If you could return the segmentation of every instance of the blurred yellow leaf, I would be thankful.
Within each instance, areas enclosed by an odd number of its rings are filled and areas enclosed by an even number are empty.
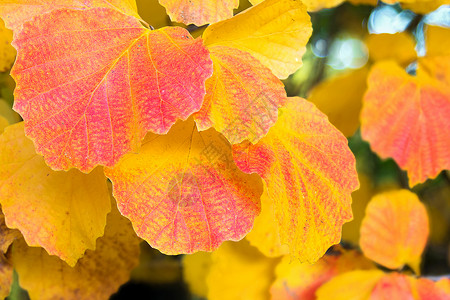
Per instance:
[[[206,46],[219,45],[233,47],[249,53],[259,60],[273,72],[278,78],[286,78],[302,66],[302,57],[306,50],[306,45],[311,35],[312,31],[310,19],[305,7],[301,1],[293,0],[266,0],[260,4],[249,9],[239,14],[228,20],[210,25],[204,32],[203,37]]]
[[[366,80],[368,73],[368,67],[364,67],[357,70],[349,72],[345,74],[336,76],[322,82],[312,89],[309,95],[308,100],[315,104],[320,110],[328,116],[329,121],[341,131],[347,137],[352,136],[359,126],[359,116],[362,105],[362,99],[367,87]]]
[[[314,12],[325,8],[331,8],[337,6],[346,0],[302,0],[302,1],[306,6],[308,11]],[[262,0],[250,0],[250,2],[254,5],[256,5],[264,1]]]
[[[378,0],[347,0],[347,2],[349,2],[354,5],[367,5],[376,6],[378,2]]]
[[[428,57],[433,56],[450,55],[450,28],[435,26],[428,25],[425,32],[426,40],[426,56]]]
[[[441,6],[446,4],[450,4],[450,0],[431,0],[427,1],[419,1],[407,3],[402,3],[402,8],[411,10],[417,14],[426,14],[431,12],[435,10]]]
[[[212,254],[212,261],[209,274],[207,278],[208,291],[208,295],[207,299],[212,300],[256,299],[260,300],[269,299],[269,288],[274,278],[274,269],[279,260],[266,257],[255,248],[249,245],[248,241],[244,240],[238,243],[232,242],[224,242],[219,249]]]
[[[151,26],[156,29],[168,26],[171,24],[169,17],[166,13],[165,8],[156,0],[136,0],[137,4],[139,15],[151,25]]]
[[[414,193],[407,190],[398,190],[381,193],[373,197],[366,209],[366,215],[362,221],[361,230],[360,247],[366,256],[376,262],[390,269],[402,268],[406,263],[414,270],[416,274],[420,274],[420,268],[421,256],[426,244],[429,232],[428,216],[425,207]]]
[[[372,61],[387,60],[393,60],[397,61],[400,65],[406,65],[410,63],[416,59],[417,55],[415,48],[415,41],[413,36],[407,32],[400,32],[402,33],[388,34],[370,34],[366,39],[366,44],[369,50],[369,56]]]
[[[49,253],[58,256],[69,264],[73,266],[87,249],[95,249],[95,243],[97,238],[103,235],[107,215],[110,210],[110,198],[106,183],[106,179],[101,168],[97,168],[88,175],[74,169],[67,172],[55,172],[46,165],[42,156],[36,154],[33,142],[24,135],[24,127],[23,122],[8,126],[0,137],[0,200],[2,208],[8,227],[20,230],[28,244],[45,248]]]
[[[19,115],[14,111],[12,109],[11,105],[6,102],[5,100],[1,99],[0,100],[0,116],[6,119],[8,123],[9,124],[13,124],[19,122],[21,119]]]
[[[206,277],[208,276],[211,266],[212,261],[211,256],[213,254],[206,252],[199,252],[183,256],[183,277],[184,281],[189,285],[190,292],[200,297],[206,298],[208,294],[208,288],[206,282]]]
[[[303,264],[296,261],[292,263],[288,256],[285,256],[276,269],[276,279],[270,288],[272,299],[277,300],[295,300],[299,299],[306,300],[312,300],[316,299],[315,293],[320,286],[335,276],[342,273],[358,269],[362,270],[375,268],[374,264],[360,253],[356,251],[346,251],[339,255],[326,255],[314,264]]]
[[[105,235],[97,240],[97,246],[95,251],[88,250],[73,268],[57,257],[48,255],[43,248],[28,247],[23,239],[16,241],[13,245],[13,264],[19,276],[20,285],[28,291],[31,299],[63,299],[67,300],[76,299],[108,299],[124,283],[128,281],[131,270],[137,265],[139,257],[139,245],[140,241],[135,234],[129,221],[124,218],[115,207],[108,216],[108,221],[105,230]]]
[[[0,72],[2,72],[8,70],[12,65],[14,61],[16,55],[16,51],[11,45],[11,43],[13,39],[13,32],[5,27],[5,25],[2,19],[0,19]]]
[[[326,300],[330,299],[330,295],[333,295],[333,300],[365,300],[369,299],[372,290],[380,279],[383,277],[384,273],[379,270],[358,270],[341,274],[333,278],[329,281],[321,286],[316,292],[317,300]]]
[[[361,223],[363,219],[365,213],[366,207],[374,193],[373,184],[370,177],[360,171],[358,174],[360,185],[360,189],[352,193],[352,202],[353,220],[343,225],[342,234],[342,240],[349,242],[351,242],[355,245],[359,245]]]
[[[3,133],[4,130],[9,124],[8,120],[1,116],[0,117],[0,134]]]

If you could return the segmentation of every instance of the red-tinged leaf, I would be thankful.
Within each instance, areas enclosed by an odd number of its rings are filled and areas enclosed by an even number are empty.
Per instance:
[[[377,283],[371,292],[370,300],[390,300],[394,299],[411,300],[415,300],[415,297],[413,295],[413,289],[412,285],[415,278],[410,278],[405,275],[394,272],[389,274],[384,275]]]
[[[190,121],[177,123],[167,135],[161,136],[150,134],[146,138],[139,154],[128,154],[113,168],[106,168],[105,173],[113,183],[115,196],[121,213],[132,221],[136,233],[153,247],[166,254],[192,253],[198,251],[213,251],[225,240],[241,240],[251,229],[254,219],[260,212],[260,198],[262,191],[261,179],[256,175],[243,174],[234,164],[231,154],[231,147],[224,137],[212,129],[204,132],[197,132],[194,121]]]
[[[63,9],[35,18],[32,23],[27,23],[13,42],[19,53],[12,74],[17,83],[14,109],[20,113],[25,121],[26,135],[34,140],[37,152],[43,155],[48,165],[55,169],[68,169],[74,166],[87,173],[97,165],[113,166],[126,152],[138,151],[141,140],[149,130],[159,134],[165,134],[178,119],[185,119],[201,108],[205,91],[204,82],[212,74],[212,64],[207,50],[200,40],[193,40],[185,29],[174,27],[151,31],[142,27],[138,20],[110,9],[98,8],[81,11]]]
[[[335,255],[326,255],[313,265],[297,262],[292,262],[289,256],[285,256],[276,269],[276,279],[272,285],[270,291],[273,300],[295,300],[299,299],[306,300],[316,300],[316,290],[326,282],[339,274],[358,269],[362,270],[369,269],[374,269],[375,265],[360,253],[356,251],[350,251]]]
[[[438,175],[441,170],[450,168],[450,157],[448,149],[450,148],[450,123],[448,119],[450,112],[450,81],[432,80],[433,76],[420,75],[422,71],[420,63],[417,78],[410,75],[393,61],[385,61],[373,66],[368,79],[368,90],[365,95],[361,115],[361,132],[364,139],[368,140],[373,150],[383,158],[392,157],[400,167],[408,171],[409,183],[413,186]],[[441,58],[440,62],[445,63],[445,59]]]
[[[397,269],[401,268],[406,264],[410,265],[418,275],[420,272],[420,266],[421,256],[426,244],[429,232],[429,226],[427,213],[425,207],[414,193],[407,190],[397,190],[376,195],[369,203],[366,209],[366,214],[361,225],[360,246],[366,256],[376,262],[390,269]]]
[[[231,18],[233,15],[233,10],[239,7],[239,0],[158,0],[165,8],[172,21],[179,22],[186,24],[194,24],[198,26],[211,23],[215,23],[225,19]]]
[[[102,7],[114,9],[134,17],[139,18],[137,12],[137,8],[135,0],[66,0],[2,0],[0,4],[0,17],[3,18],[8,28],[19,31],[25,22],[30,21],[35,16],[36,16],[51,12],[53,10],[65,8],[72,9],[85,9],[97,7]]]
[[[247,139],[254,144],[267,133],[272,125],[276,122],[278,115],[278,108],[286,102],[286,93],[281,81],[256,59],[246,52],[237,49],[224,46],[211,46],[210,50],[214,68],[213,76],[206,81],[206,96],[201,110],[194,115],[199,130],[204,130],[213,127],[224,135],[232,144],[239,143]]]
[[[330,124],[325,115],[318,110],[314,105],[301,98],[291,98],[286,107],[280,109],[280,119],[264,138],[256,146],[246,142],[233,147],[233,156],[239,168],[246,173],[257,173],[265,180],[268,196],[274,204],[274,214],[278,223],[280,242],[289,246],[291,255],[303,261],[314,262],[333,244],[339,243],[342,224],[352,219],[351,206],[351,193],[358,188],[359,184],[355,167],[355,159],[348,147],[346,138],[335,128]]]
[[[424,300],[439,300],[450,299],[450,291],[446,291],[446,290],[440,287],[440,285],[433,281],[425,278],[418,278],[414,283],[415,288],[417,291],[419,295],[419,299]],[[443,279],[441,280],[446,280],[450,282],[450,279]]]

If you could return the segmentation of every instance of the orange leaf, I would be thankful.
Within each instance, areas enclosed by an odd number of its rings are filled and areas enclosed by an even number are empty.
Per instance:
[[[96,239],[103,235],[107,214],[110,210],[110,199],[104,174],[99,167],[88,175],[75,170],[67,172],[54,172],[45,163],[42,157],[36,154],[32,142],[24,136],[23,122],[7,127],[5,131],[0,137],[0,201],[8,227],[19,229],[29,245],[43,247],[51,254],[58,256],[69,264],[73,266],[87,249],[95,249]]]
[[[414,281],[414,286],[418,293],[419,299],[428,300],[441,300],[450,298],[450,289],[445,291],[445,288],[440,286],[446,281],[449,288],[450,286],[450,279],[446,278],[442,279],[438,282],[433,281],[425,278],[419,278]]]
[[[249,53],[267,67],[278,77],[283,79],[286,78],[302,66],[302,57],[306,50],[306,45],[312,33],[312,28],[310,18],[303,3],[297,0],[266,0],[260,4],[250,8],[230,19],[208,26],[203,33],[203,37],[205,44],[209,47],[217,45],[235,48]]]
[[[326,255],[317,262],[311,265],[298,262],[292,262],[288,256],[284,257],[280,264],[276,267],[276,279],[272,285],[270,290],[273,300],[295,300],[299,299],[306,300],[316,300],[316,290],[323,284],[335,276],[342,273],[357,269],[374,269],[374,264],[357,251],[348,251],[338,255]]]
[[[368,79],[368,90],[365,95],[361,115],[361,131],[363,138],[369,141],[373,149],[383,158],[392,157],[400,167],[408,171],[409,181],[411,186],[437,176],[442,169],[450,169],[450,156],[448,150],[450,146],[448,136],[450,136],[450,123],[448,119],[450,112],[450,94],[448,90],[450,86],[421,75],[420,63],[417,77],[410,76],[402,68],[392,61],[383,61],[373,66]],[[441,63],[450,66],[450,56],[446,59],[440,59]]]
[[[14,109],[20,113],[25,121],[25,132],[34,142],[38,153],[43,155],[48,165],[58,170],[76,167],[86,173],[98,165],[113,166],[125,153],[138,151],[142,139],[149,130],[161,134],[165,134],[178,119],[185,119],[200,109],[205,93],[204,82],[212,74],[212,64],[207,50],[200,39],[194,41],[185,29],[174,27],[151,31],[144,28],[136,18],[127,16],[111,9],[97,8],[88,10],[59,10],[34,18],[32,23],[27,23],[22,31],[15,37],[14,44],[18,50],[18,58],[11,72],[17,83]]]
[[[371,292],[370,300],[390,300],[395,299],[410,300],[414,300],[412,283],[414,283],[414,278],[410,278],[404,275],[394,272],[393,273],[385,274],[377,283]]]
[[[137,8],[135,0],[85,0],[81,1],[77,0],[8,0],[3,0],[0,4],[0,15],[4,20],[8,28],[19,31],[25,22],[30,21],[33,17],[47,13],[57,9],[65,8],[72,9],[87,9],[97,7],[101,7],[115,9],[123,13],[139,18],[137,12]]]
[[[373,197],[366,209],[366,215],[361,225],[360,246],[366,256],[378,263],[388,268],[393,269],[401,268],[406,264],[410,265],[418,275],[420,272],[420,258],[426,244],[429,231],[427,213],[425,207],[419,200],[415,194],[407,190],[398,190],[380,194]]]
[[[48,255],[43,248],[28,247],[24,240],[18,240],[13,245],[13,265],[19,276],[20,285],[28,291],[31,299],[63,299],[67,300],[78,299],[108,299],[124,283],[128,280],[132,269],[138,264],[140,251],[139,246],[140,241],[136,236],[128,220],[121,216],[115,207],[109,215],[104,236],[98,239],[96,251],[88,250],[83,258],[81,258],[73,268],[56,257]]]
[[[239,0],[166,0],[158,0],[166,9],[172,21],[188,24],[192,23],[198,26],[211,23],[215,23],[225,19],[231,18],[233,15],[233,10],[239,7]]]
[[[260,212],[261,179],[256,175],[250,176],[239,171],[232,161],[231,147],[224,137],[212,129],[199,133],[195,128],[195,123],[191,120],[177,123],[167,135],[163,136],[149,134],[143,144],[139,154],[128,154],[113,168],[108,168],[104,171],[113,183],[115,196],[121,213],[131,220],[136,232],[152,246],[167,254],[192,253],[198,251],[213,251],[225,240],[241,240],[251,229],[254,219]]]
[[[328,122],[327,117],[309,102],[300,98],[291,98],[288,104],[279,111],[281,115],[278,122],[258,144],[254,145],[247,142],[234,146],[234,158],[239,168],[247,173],[258,173],[266,183],[268,196],[274,204],[274,214],[278,223],[280,242],[289,246],[291,255],[303,261],[314,262],[333,244],[339,243],[342,224],[350,220],[352,216],[351,209],[351,192],[358,188],[358,183],[354,157],[348,147],[346,138]]]
[[[201,110],[193,116],[200,131],[213,127],[224,135],[232,144],[239,143],[246,139],[255,143],[268,132],[271,126],[276,122],[278,115],[278,107],[286,103],[286,94],[282,82],[257,60],[244,51],[224,46],[214,46],[210,48],[214,69],[213,76],[206,81],[206,96]]]

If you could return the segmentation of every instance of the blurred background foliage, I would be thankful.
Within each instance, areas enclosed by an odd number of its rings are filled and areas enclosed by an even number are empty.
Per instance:
[[[403,65],[410,74],[414,74],[416,57],[425,55],[425,29],[428,24],[450,27],[450,6],[443,6],[431,12],[429,7],[406,5],[415,11],[404,9],[398,4],[390,5],[370,0],[352,0],[337,7],[310,13],[314,30],[303,59],[303,67],[284,81],[288,96],[301,96],[313,102],[329,117],[330,121],[348,137],[349,145],[356,157],[361,188],[353,194],[354,221],[344,225],[341,246],[348,249],[358,248],[360,224],[367,204],[372,196],[379,192],[397,188],[408,188],[407,176],[392,159],[382,160],[370,149],[369,144],[362,140],[358,127],[362,98],[366,89],[366,78],[372,63],[382,59],[394,59]],[[206,276],[212,259],[210,255],[183,256],[166,256],[142,242],[140,265],[131,273],[131,279],[111,299],[202,299],[197,295],[205,295],[207,288]],[[444,171],[436,178],[416,186],[412,189],[427,207],[430,221],[430,238],[423,258],[422,276],[435,278],[450,273],[450,172]],[[171,22],[164,9],[156,0],[137,0],[140,16],[154,28],[175,25],[187,28],[194,37],[200,36],[204,29]],[[7,71],[0,74],[0,106],[12,107],[14,82]],[[258,260],[262,254],[250,245],[245,244],[246,249],[241,258],[229,257],[225,260],[233,268],[233,261],[241,259]],[[9,299],[28,299],[26,292],[19,288],[16,277]],[[259,270],[261,278],[252,280],[273,281],[275,275],[272,268]],[[236,13],[251,6],[247,0],[242,0]],[[6,118],[13,124],[21,118],[12,112]],[[281,259],[274,259],[272,263],[278,263]],[[187,281],[196,283],[188,285]]]

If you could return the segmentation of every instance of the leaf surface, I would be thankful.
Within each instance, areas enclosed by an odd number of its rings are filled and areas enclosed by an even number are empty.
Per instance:
[[[212,261],[209,273],[207,277],[208,291],[208,299],[215,300],[242,299],[252,299],[269,300],[269,289],[274,277],[274,271],[279,259],[275,259],[266,257],[255,248],[251,246],[245,240],[237,243],[231,242],[226,242],[216,251],[212,253]]]
[[[310,19],[302,2],[297,0],[268,0],[237,15],[230,19],[210,25],[203,34],[203,38],[207,46],[218,45],[226,46],[236,48],[249,53],[259,60],[273,72],[278,77],[284,79],[301,67],[302,63],[302,56],[306,50],[306,45],[311,35],[312,31]]]
[[[239,0],[158,0],[165,8],[172,21],[188,24],[194,24],[198,26],[201,26],[205,24],[215,23],[233,17],[233,10],[239,7]]]
[[[105,177],[99,168],[87,175],[75,170],[67,172],[54,172],[45,163],[42,157],[36,154],[32,142],[25,137],[23,123],[19,123],[8,127],[0,137],[0,201],[8,227],[19,229],[29,245],[43,247],[51,254],[56,255],[73,266],[87,249],[95,249],[96,239],[103,235],[106,222],[106,217],[111,208],[109,196]]]
[[[357,270],[355,271],[347,272],[336,276],[326,283],[321,286],[316,292],[317,300],[327,300],[332,294],[334,300],[346,300],[350,299],[355,300],[365,300],[370,299],[371,292],[379,281],[385,274],[380,270]]]
[[[130,271],[138,264],[140,251],[139,246],[140,241],[136,236],[128,220],[121,216],[115,207],[108,216],[108,220],[104,236],[98,239],[96,251],[88,250],[85,256],[79,260],[73,268],[56,257],[48,255],[43,248],[28,247],[24,240],[19,240],[13,244],[13,265],[19,276],[20,285],[28,291],[31,299],[108,299],[124,283],[129,280]]]
[[[390,269],[397,269],[402,267],[406,264],[412,267],[416,274],[420,273],[419,267],[422,253],[426,244],[429,232],[429,226],[427,213],[425,207],[419,200],[415,194],[407,190],[397,190],[379,194],[372,198],[366,209],[366,214],[361,224],[360,247],[366,256],[376,262]]]
[[[345,1],[343,0],[303,0],[302,3],[306,6],[308,11],[312,12],[320,10],[326,8],[331,8],[337,6],[343,2]],[[264,1],[262,0],[248,0],[254,5],[256,5]]]
[[[183,277],[184,281],[188,284],[190,292],[195,295],[199,297],[206,298],[208,294],[208,288],[206,282],[206,278],[209,273],[212,261],[211,257],[211,253],[207,252],[198,252],[193,254],[187,255],[184,256],[182,261],[183,267]]]
[[[260,212],[260,196],[262,192],[261,179],[256,175],[248,175],[241,172],[234,164],[231,154],[231,147],[224,137],[212,129],[202,132],[198,132],[192,119],[185,122],[181,122],[174,126],[168,134],[163,136],[149,134],[146,138],[139,154],[128,154],[113,168],[108,168],[104,171],[113,183],[115,196],[121,213],[131,220],[136,233],[153,247],[167,254],[193,253],[199,251],[213,251],[225,240],[241,240],[251,229],[254,219]]]
[[[140,18],[137,12],[137,8],[135,0],[85,0],[81,1],[77,0],[3,0],[0,4],[0,15],[4,20],[8,28],[19,31],[25,22],[32,20],[33,17],[45,14],[57,9],[67,8],[68,9],[86,9],[98,7],[102,7],[116,10],[139,19]]]
[[[399,32],[401,33],[389,34],[369,34],[365,42],[369,51],[370,59],[373,61],[390,60],[388,59],[394,60],[400,64],[406,66],[417,58],[417,54],[415,50],[415,41],[413,36],[407,32]]]
[[[315,104],[320,110],[328,116],[329,121],[347,137],[352,136],[359,127],[359,116],[362,105],[362,99],[367,87],[366,82],[368,71],[366,67],[333,77],[320,83],[312,89],[307,99]],[[334,93],[331,95],[331,90]]]
[[[233,156],[239,168],[246,173],[258,173],[266,183],[268,195],[274,204],[274,214],[278,223],[281,244],[288,244],[292,256],[298,258],[302,261],[315,262],[333,244],[339,243],[342,224],[352,219],[351,206],[351,192],[357,189],[359,185],[355,168],[355,159],[348,147],[346,138],[328,122],[327,117],[312,104],[301,98],[291,98],[285,108],[280,109],[281,116],[276,124],[263,139],[255,145],[245,142],[234,146]]]
[[[174,27],[151,31],[144,28],[136,18],[127,16],[111,9],[97,8],[82,11],[62,9],[35,18],[32,23],[27,23],[14,42],[18,52],[18,58],[11,73],[17,83],[14,109],[21,114],[25,122],[25,132],[34,142],[38,153],[43,155],[47,164],[56,170],[67,170],[73,166],[87,173],[97,165],[113,166],[125,153],[138,151],[142,139],[149,130],[159,134],[165,134],[178,119],[185,119],[200,109],[205,92],[204,81],[212,74],[212,65],[208,52],[200,40],[193,40],[185,29]]]
[[[427,25],[425,33],[426,41],[426,54],[429,58],[429,56],[435,56],[450,55],[450,28],[435,26]]]
[[[214,68],[213,76],[206,81],[206,96],[201,110],[193,116],[200,131],[212,127],[223,134],[232,144],[239,143],[246,139],[253,143],[255,143],[266,134],[276,121],[278,116],[278,107],[286,103],[286,94],[282,82],[257,60],[247,53],[237,49],[224,46],[213,46],[209,48]]]
[[[361,114],[361,136],[369,142],[373,150],[383,158],[392,157],[400,167],[408,172],[410,187],[422,182],[429,178],[436,177],[442,169],[450,169],[450,157],[448,149],[450,148],[450,123],[448,119],[450,112],[450,75],[445,67],[450,65],[450,56],[437,59],[433,61],[422,58],[419,62],[416,78],[407,74],[402,68],[392,61],[386,61],[380,62],[373,66],[368,78],[368,89],[364,97],[363,108]],[[432,71],[428,76],[422,69],[425,63],[430,64],[425,68],[430,70],[432,65],[439,74],[445,73],[441,83]]]
[[[357,251],[350,251],[337,255],[327,255],[323,257],[317,262],[311,265],[298,262],[292,262],[289,256],[285,256],[276,269],[276,279],[272,285],[270,290],[272,299],[281,300],[295,300],[299,299],[306,300],[315,300],[317,290],[320,286],[339,274],[358,269],[371,269],[375,268],[374,264]]]

